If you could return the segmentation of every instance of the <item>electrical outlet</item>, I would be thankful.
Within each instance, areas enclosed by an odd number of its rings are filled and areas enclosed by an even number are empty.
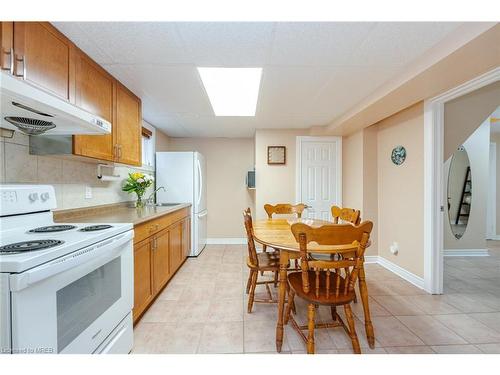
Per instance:
[[[397,242],[393,242],[393,243],[390,247],[390,251],[393,255],[397,255],[399,251],[399,246]]]
[[[92,190],[91,186],[86,186],[85,189],[85,199],[91,199],[92,197]]]

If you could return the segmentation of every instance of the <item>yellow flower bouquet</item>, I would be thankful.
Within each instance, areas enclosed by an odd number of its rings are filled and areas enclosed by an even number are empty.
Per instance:
[[[137,194],[136,207],[144,207],[145,202],[143,200],[143,196],[147,188],[153,185],[154,181],[153,177],[140,172],[136,172],[132,173],[129,173],[128,177],[125,182],[124,187],[123,185],[122,190],[130,194],[133,193]]]

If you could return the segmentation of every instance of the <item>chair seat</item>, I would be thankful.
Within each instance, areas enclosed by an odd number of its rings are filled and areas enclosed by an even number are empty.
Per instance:
[[[345,282],[345,278],[341,276],[340,278],[338,295],[336,295],[334,273],[330,273],[330,288],[327,296],[326,281],[327,276],[325,271],[320,271],[320,286],[318,295],[317,297],[315,288],[316,280],[316,275],[314,271],[308,271],[309,281],[309,292],[305,293],[303,289],[302,276],[302,272],[293,272],[288,274],[289,285],[294,291],[296,295],[310,302],[311,303],[325,305],[343,305],[349,303],[355,299],[355,292],[353,291],[344,294]]]
[[[251,261],[250,257],[247,257],[247,265],[249,268],[256,269],[264,271],[268,270],[275,271],[279,270],[280,263],[279,254],[272,252],[266,252],[264,253],[257,253],[258,262],[258,266]]]

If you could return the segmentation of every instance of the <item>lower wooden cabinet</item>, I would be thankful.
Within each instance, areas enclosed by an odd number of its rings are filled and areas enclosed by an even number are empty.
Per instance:
[[[189,254],[190,244],[190,208],[188,207],[139,225],[135,226],[134,249],[134,301],[133,318],[135,324],[183,263]]]
[[[134,321],[139,317],[140,312],[144,311],[152,300],[154,295],[152,271],[151,241],[146,240],[134,245],[134,304],[133,317]]]
[[[170,267],[171,273],[175,272],[175,271],[185,259],[182,252],[182,243],[183,237],[182,233],[183,227],[183,222],[181,221],[173,225],[170,229],[170,249],[169,253],[170,257]]]
[[[159,292],[168,281],[170,277],[175,271],[176,269],[172,270],[170,264],[170,256],[172,249],[170,238],[172,235],[172,230],[169,228],[163,230],[153,237],[152,242],[153,268],[153,284],[155,293]]]

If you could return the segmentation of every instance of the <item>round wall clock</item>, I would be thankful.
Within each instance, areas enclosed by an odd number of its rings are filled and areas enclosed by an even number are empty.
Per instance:
[[[403,146],[399,145],[400,146],[397,146],[392,150],[391,157],[392,162],[396,165],[400,165],[404,163],[406,156],[407,155],[406,150]]]

